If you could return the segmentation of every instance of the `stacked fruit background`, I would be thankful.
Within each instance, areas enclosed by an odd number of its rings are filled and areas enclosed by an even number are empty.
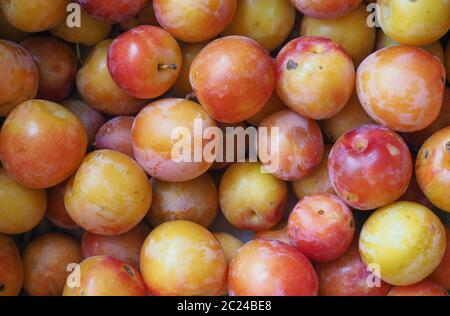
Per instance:
[[[450,0],[83,0],[0,0],[0,296],[158,296],[234,295],[239,296],[449,296],[450,273]],[[277,145],[255,149],[258,159],[251,160],[252,144],[247,138],[232,151],[215,138],[193,139],[217,126],[226,140],[237,138],[233,131],[254,128],[263,144]],[[189,133],[188,157],[217,143],[212,159],[175,160],[172,153],[178,142],[172,133],[180,127]],[[231,155],[232,161],[220,159]]]

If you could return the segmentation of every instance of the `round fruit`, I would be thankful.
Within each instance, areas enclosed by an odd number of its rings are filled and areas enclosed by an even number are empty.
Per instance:
[[[244,162],[246,163],[237,163],[228,168],[221,180],[219,191],[219,195],[220,207],[224,215],[231,224],[238,228],[243,230],[262,231],[270,229],[279,222],[287,202],[288,192],[286,183],[279,179],[268,173],[264,172],[262,165],[259,163]]]
[[[79,27],[70,27],[66,20],[51,30],[51,34],[56,37],[60,38],[70,43],[76,43],[85,45],[89,46],[93,46],[106,39],[111,32],[113,25],[109,23],[96,19],[88,14],[81,8],[80,21]]]
[[[307,37],[298,38],[290,42],[281,50],[276,59],[275,64],[277,80],[277,92],[283,102],[293,110],[308,118],[319,120],[330,118],[340,112],[350,99],[354,89],[355,75],[355,69],[351,58],[343,48],[329,39],[321,37]]]
[[[292,30],[295,22],[296,10],[291,4],[289,0],[239,0],[237,3],[237,8],[235,17],[222,34],[226,36],[235,35],[245,36],[253,39],[260,43],[266,50],[273,51],[284,42]]]
[[[35,0],[31,1],[27,0],[8,0],[6,1],[1,1],[0,6],[6,18],[10,24],[21,31],[30,32],[39,32],[51,29],[64,21],[66,14],[66,9],[70,2],[69,0]]]
[[[174,88],[176,95],[183,98],[188,96],[189,94],[193,92],[189,79],[189,74],[192,63],[195,58],[198,54],[208,43],[196,43],[194,44],[185,44],[181,49],[183,61],[182,62],[182,66],[177,80],[174,85]]]
[[[315,121],[305,118],[295,112],[288,110],[283,110],[270,115],[261,122],[259,128],[259,141],[258,154],[266,170],[282,180],[289,181],[296,181],[312,174],[318,168],[323,157],[324,149],[323,137],[320,129],[318,125]]]
[[[0,7],[0,38],[3,39],[16,42],[19,42],[30,36],[30,34],[19,30],[14,27],[7,21],[5,16]]]
[[[139,269],[141,248],[145,240],[150,233],[150,229],[144,224],[140,224],[130,231],[121,235],[113,236],[104,236],[98,235],[88,232],[84,232],[81,242],[81,252],[83,259],[98,256],[109,256],[120,260]]]
[[[28,295],[33,296],[61,296],[69,273],[67,269],[70,264],[78,264],[81,260],[80,246],[79,241],[63,234],[55,233],[49,233],[39,236],[27,245],[23,253],[24,275],[24,288]]]
[[[293,247],[284,243],[279,241],[263,240],[253,240],[244,245],[235,255],[230,265],[229,278],[229,294],[232,296],[316,296],[318,291],[318,283],[317,276],[311,264],[306,257]]]
[[[74,177],[68,183],[65,196],[65,205],[70,216],[77,224],[87,231],[97,234],[108,236],[122,234],[129,231],[141,221],[150,207],[152,198],[152,189],[144,172],[133,159],[119,152],[108,150],[99,150],[88,154]]]
[[[324,134],[326,138],[330,141],[334,143],[342,136],[346,133],[355,128],[368,124],[376,124],[365,111],[361,104],[359,100],[356,91],[350,100],[343,110],[336,115],[329,119],[325,120],[320,123]]]
[[[160,25],[171,33],[175,37],[185,42],[199,42],[211,40],[224,30],[227,25],[231,22],[236,12],[237,0],[217,1],[219,0],[206,0],[202,1],[192,0],[153,0],[153,6],[155,15]]]
[[[47,213],[46,215],[50,222],[57,227],[67,230],[74,230],[80,228],[72,219],[67,212],[64,202],[64,198],[67,184],[67,181],[66,181],[54,187],[47,190],[48,194],[47,195],[48,202],[47,203]]]
[[[82,122],[69,110],[58,104],[49,101],[39,100],[30,100],[17,107],[7,118],[1,130],[0,137],[0,154],[4,167],[18,182],[25,186],[38,189],[49,188],[62,182],[72,175],[79,166],[86,152],[87,144],[87,134]]]
[[[320,19],[328,19],[340,17],[346,15],[356,8],[361,4],[362,0],[298,0],[291,0],[292,4],[296,6],[297,9],[307,16]]]
[[[335,192],[331,183],[328,172],[328,159],[331,148],[328,144],[325,148],[324,156],[321,163],[317,169],[310,175],[299,180],[293,182],[292,187],[295,194],[298,199],[301,199],[307,196],[319,193],[325,193],[334,194]]]
[[[255,126],[259,126],[262,121],[267,117],[272,114],[279,111],[288,109],[288,107],[281,101],[276,92],[275,90],[274,92],[270,98],[264,106],[260,111],[250,118],[246,120],[249,123]]]
[[[325,262],[335,260],[347,251],[353,239],[355,231],[355,223],[352,212],[344,202],[336,196],[324,193],[320,193],[305,197],[295,206],[289,217],[288,226],[288,231],[291,244],[314,262]]]
[[[146,4],[148,0],[77,0],[88,14],[96,18],[112,23],[118,23],[123,21],[137,14]]]
[[[155,227],[167,221],[180,220],[185,220],[195,222],[207,228],[216,217],[219,205],[217,188],[213,179],[207,172],[198,178],[184,182],[165,182],[154,178],[151,180],[153,191],[153,201],[150,210],[147,214],[147,218],[153,227]]]
[[[93,108],[104,113],[112,115],[128,115],[137,113],[148,101],[140,100],[130,96],[120,89],[113,80],[107,66],[107,57],[108,49],[113,41],[105,40],[98,44],[92,51],[89,57],[83,66],[79,71],[77,77],[77,90],[85,102]]]
[[[124,153],[134,159],[132,144],[132,139],[131,132],[134,121],[135,118],[130,116],[118,116],[105,123],[98,131],[95,137],[95,145],[96,149],[109,149],[118,151]]]
[[[446,245],[446,249],[443,260],[442,260],[440,264],[435,271],[431,274],[430,279],[443,287],[444,287],[445,290],[450,291],[450,228],[447,226],[445,226],[447,244]]]
[[[7,234],[20,234],[31,230],[36,227],[44,216],[47,202],[47,196],[45,190],[36,190],[27,188],[18,183],[2,168],[0,168],[0,233]]]
[[[190,82],[196,96],[202,105],[213,118],[223,123],[237,123],[250,118],[263,108],[271,96],[275,85],[275,73],[273,60],[260,44],[253,40],[242,36],[229,36],[214,41],[207,45],[195,58],[190,69]]]
[[[66,284],[63,294],[65,296],[147,296],[147,289],[140,273],[133,267],[117,259],[106,256],[96,256],[85,260],[68,276]]]
[[[436,57],[444,64],[445,64],[445,59],[444,50],[440,42],[436,41],[428,45],[422,46],[417,46],[420,48],[427,51]],[[377,33],[376,50],[379,50],[386,47],[398,46],[402,44],[395,41],[390,38],[380,29]]]
[[[96,135],[100,128],[106,121],[106,117],[101,113],[87,105],[86,103],[80,100],[67,99],[67,100],[61,102],[61,104],[76,114],[83,124],[86,130],[88,138],[88,145],[90,146],[93,142]]]
[[[130,95],[142,99],[146,99],[159,97],[170,89],[178,78],[182,64],[181,50],[176,41],[168,32],[159,27],[153,26],[139,26],[128,31],[122,34],[115,39],[109,48],[108,57],[108,65],[109,71],[113,79],[121,89]]]
[[[23,282],[23,267],[22,262],[19,251],[16,245],[12,239],[8,236],[0,234],[0,243],[1,247],[0,256],[0,296],[15,296],[19,295]]]
[[[31,54],[39,69],[39,89],[37,94],[37,98],[57,102],[62,100],[68,96],[72,91],[74,86],[77,69],[77,60],[75,54],[68,45],[61,41],[51,37],[39,36],[35,36],[27,39],[20,44]]]
[[[396,286],[389,292],[388,296],[423,296],[421,297],[428,296],[449,296],[447,292],[439,285],[427,280],[425,280],[418,283],[412,285],[406,286]]]
[[[394,130],[402,132],[414,132],[425,128],[432,124],[439,114],[443,100],[445,81],[445,68],[439,60],[424,50],[410,46],[394,46],[377,51],[364,60],[357,72],[357,87],[358,95],[362,105],[368,114],[377,122]]]
[[[154,229],[144,243],[141,253],[141,270],[145,281],[152,295],[165,296],[206,296],[221,295],[224,291],[227,279],[227,264],[225,254],[220,244],[211,232],[196,223],[185,221],[171,221],[163,224]]]
[[[316,264],[315,269],[317,273],[319,281],[319,296],[386,296],[390,290],[392,286],[381,280],[372,274],[363,262],[359,252],[358,242],[357,238],[348,251],[343,255],[334,261]]]
[[[153,1],[148,1],[146,5],[134,16],[120,23],[120,25],[121,29],[125,30],[129,30],[135,27],[142,25],[152,25],[157,26],[158,22],[154,13],[153,6]]]
[[[215,156],[207,158],[203,155],[205,147],[212,141],[203,139],[203,135],[211,128],[217,125],[197,103],[183,99],[163,99],[150,104],[142,110],[136,118],[132,129],[133,147],[135,158],[148,174],[160,180],[171,182],[181,182],[191,180],[198,177],[207,171],[213,163]],[[197,157],[196,152],[202,153],[201,157]]]
[[[379,0],[377,3],[377,16],[383,30],[389,37],[402,44],[409,45],[428,45],[440,39],[450,29],[450,2],[446,0],[424,1],[386,0]]]
[[[214,233],[214,237],[218,240],[224,251],[227,262],[229,264],[233,258],[236,252],[243,246],[243,242],[237,238],[229,234],[225,233]]]
[[[364,125],[349,132],[340,138],[332,148],[329,159],[329,173],[332,184],[336,192],[349,206],[361,210],[370,210],[384,206],[397,200],[406,192],[412,177],[412,159],[408,147],[399,135],[389,129],[375,125]]]
[[[283,242],[289,245],[291,245],[288,232],[287,225],[286,223],[283,224],[279,225],[271,230],[266,231],[258,232],[255,234],[253,239],[278,240],[277,241]]]
[[[376,28],[370,27],[367,23],[369,13],[366,9],[366,5],[360,5],[357,9],[341,17],[332,19],[321,19],[305,16],[302,20],[301,28],[300,32],[301,36],[319,36],[331,39],[336,43],[342,46],[350,55],[354,61],[355,65],[359,65],[365,58],[373,52],[376,35]]]
[[[35,97],[37,93],[39,85],[39,71],[32,57],[24,48],[13,42],[2,40],[0,40],[0,73],[10,75],[3,76],[1,85],[0,86],[0,116],[3,117],[7,116],[15,107],[26,101]]]
[[[437,216],[427,208],[419,204],[411,202],[398,202],[380,209],[371,216],[364,225],[361,233],[359,245],[361,255],[365,264],[375,267],[376,275],[391,284],[405,286],[420,282],[428,276],[437,268],[443,257],[446,245],[446,239],[444,227]]]
[[[418,153],[416,165],[416,176],[420,187],[429,201],[439,208],[450,213],[450,126],[437,132],[425,142]]]
[[[425,129],[412,133],[403,133],[402,135],[410,146],[412,146],[415,150],[419,150],[425,141],[438,131],[443,128],[450,126],[450,88],[446,86],[444,96],[444,101],[437,119],[429,126]]]

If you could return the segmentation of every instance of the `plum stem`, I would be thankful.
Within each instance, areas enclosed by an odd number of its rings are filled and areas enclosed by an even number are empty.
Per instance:
[[[179,67],[175,64],[158,64],[158,69],[159,71],[164,70],[169,70],[167,69],[175,70]]]

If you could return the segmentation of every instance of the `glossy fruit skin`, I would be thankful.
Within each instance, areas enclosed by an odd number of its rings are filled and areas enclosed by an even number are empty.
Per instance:
[[[287,226],[287,224],[282,224],[279,228],[276,227],[271,230],[263,231],[262,232],[258,232],[255,234],[253,239],[258,239],[275,240],[286,243],[286,244],[291,245],[292,245],[290,241]]]
[[[318,19],[306,16],[303,17],[300,32],[301,36],[319,36],[328,38],[340,45],[348,52],[354,61],[355,65],[359,65],[366,57],[372,53],[374,47],[376,34],[376,29],[367,25],[367,20],[369,13],[366,9],[366,5],[361,5],[356,9],[342,17],[331,19]]]
[[[449,176],[450,172],[450,126],[437,132],[426,141],[421,148],[418,154],[416,164],[416,173],[417,181],[424,194],[430,201],[432,203],[443,211],[450,212],[450,190],[449,192],[450,180]]]
[[[194,59],[207,44],[206,41],[202,43],[192,43],[194,44],[187,43],[181,47],[182,59],[183,59],[181,68],[180,73],[174,85],[174,90],[177,96],[183,98],[187,96],[193,92],[189,79],[189,75],[191,66]]]
[[[445,52],[445,57],[446,63],[445,61],[446,66],[447,80],[448,83],[450,83],[450,41],[448,41],[447,44]]]
[[[262,46],[252,39],[240,36],[227,36],[214,41],[207,45],[195,58],[190,69],[190,83],[200,103],[215,120],[226,123],[237,123],[250,118],[263,108],[271,96],[275,85],[275,71],[272,59]]]
[[[0,292],[0,296],[17,296],[20,292],[23,282],[23,267],[21,257],[18,249],[12,238],[8,236],[0,234],[0,284],[2,284],[2,289]]]
[[[323,132],[326,138],[333,143],[334,143],[342,136],[346,133],[355,128],[368,124],[375,124],[374,120],[366,113],[359,100],[356,91],[355,91],[350,100],[344,108],[336,115],[326,120],[320,122]]]
[[[202,134],[209,128],[215,127],[216,123],[212,120],[199,104],[183,99],[174,99],[170,98],[157,101],[150,104],[141,111],[136,118],[132,129],[133,147],[134,154],[137,161],[149,175],[158,179],[169,182],[181,182],[191,180],[198,177],[207,171],[213,163],[202,157],[201,162],[188,162],[184,161],[178,162],[172,159],[172,151],[179,141],[172,138],[173,133],[176,128],[188,128],[192,137],[191,142],[191,158],[193,158],[196,148],[199,149],[199,145],[202,145],[202,151],[211,140],[203,140],[202,144],[196,144],[194,137],[194,126],[196,118],[202,121]]]
[[[61,101],[69,95],[73,89],[77,71],[77,60],[75,54],[69,46],[63,42],[52,37],[40,36],[33,36],[20,43],[32,56],[39,70],[39,88],[36,98],[57,102]]]
[[[130,96],[117,86],[118,85],[114,82],[108,69],[107,60],[108,50],[112,42],[111,40],[106,40],[99,43],[93,50],[83,66],[78,72],[76,81],[79,94],[88,105],[97,110],[106,114],[113,115],[128,115],[137,113],[147,102]]]
[[[354,236],[355,230],[355,223],[352,212],[344,203],[341,199],[334,195],[324,193],[320,193],[305,197],[295,206],[289,217],[288,224],[288,231],[291,243],[295,247],[313,262],[328,262],[336,259],[345,253],[349,248]]]
[[[68,276],[67,266],[73,263],[78,264],[81,260],[80,244],[78,240],[63,234],[57,233],[50,233],[39,236],[27,245],[23,253],[24,275],[24,288],[29,296],[61,296]]]
[[[428,45],[420,46],[417,47],[427,51],[431,54],[438,58],[444,65],[445,63],[445,59],[444,50],[440,42],[436,41]],[[379,50],[386,47],[398,46],[401,45],[401,44],[389,38],[381,29],[377,31],[376,50]]]
[[[0,186],[3,190],[0,190],[0,234],[20,234],[30,231],[39,224],[39,223],[44,216],[47,203],[47,196],[45,191],[32,189],[27,188],[18,183],[8,174],[4,168],[0,168]]]
[[[65,181],[60,184],[54,187],[47,190],[47,211],[46,215],[50,222],[54,225],[62,229],[69,230],[74,230],[80,228],[72,219],[67,212],[64,202],[64,198],[67,184],[67,181]]]
[[[319,193],[323,193],[336,194],[330,180],[328,172],[328,160],[329,154],[331,150],[331,146],[326,145],[324,153],[323,158],[318,168],[310,175],[292,183],[292,187],[295,194],[298,199],[301,199],[307,196]]]
[[[96,110],[92,108],[84,102],[80,100],[68,99],[61,102],[61,104],[76,114],[83,124],[86,130],[88,139],[88,143],[89,147],[92,144],[97,133],[106,120],[106,118],[103,114]]]
[[[66,21],[63,22],[51,30],[51,34],[56,37],[60,38],[70,43],[77,43],[89,46],[93,46],[106,39],[111,32],[113,25],[104,21],[96,19],[88,14],[81,8],[80,23],[80,27],[69,27]]]
[[[250,137],[244,134],[245,138],[243,145],[239,145],[239,135],[238,137],[239,130],[244,132],[247,131],[247,124],[243,122],[229,124],[225,123],[217,122],[218,127],[219,127],[223,134],[223,142],[222,146],[218,148],[216,155],[216,159],[211,167],[211,170],[218,170],[225,169],[230,166],[234,163],[244,161],[246,160],[246,156],[249,151],[250,145]],[[234,139],[234,144],[235,144],[233,154],[231,161],[228,156],[227,145],[227,141]],[[240,130],[241,127],[244,130]]]
[[[95,137],[95,145],[96,149],[109,149],[118,151],[123,153],[127,155],[132,158],[134,158],[133,150],[132,145],[132,140],[131,131],[134,121],[135,117],[129,116],[119,116],[114,118],[102,125]]]
[[[195,222],[205,227],[210,226],[217,214],[219,204],[217,187],[212,177],[207,172],[199,177],[185,182],[166,182],[153,178],[151,180],[153,191],[153,201],[150,209],[146,216],[147,220],[154,228],[165,222],[176,220],[183,220]]]
[[[267,129],[267,133],[259,133],[260,138],[259,142],[263,144],[267,143],[268,145],[266,150],[261,146],[258,149],[258,154],[266,169],[273,165],[270,170],[274,176],[286,181],[296,181],[312,174],[320,166],[324,151],[324,145],[322,133],[317,123],[314,121],[303,117],[299,114],[290,110],[285,110],[274,113],[267,117],[260,123],[259,130]],[[278,142],[280,146],[276,146],[276,131],[275,128],[278,128],[279,134]],[[273,150],[266,151],[273,148]],[[264,153],[265,151],[270,154]]]
[[[443,100],[445,81],[445,69],[438,59],[422,49],[410,46],[394,46],[377,51],[364,60],[357,72],[357,87],[358,95],[362,105],[368,114],[377,122],[394,130],[402,132],[414,132],[425,128],[432,124],[439,114]]]
[[[142,99],[148,99],[160,96],[169,90],[178,78],[182,64],[181,50],[175,39],[166,31],[160,27],[152,26],[139,26],[118,36],[113,42],[109,48],[108,55],[108,65],[109,71],[113,79],[121,89],[130,95]],[[175,68],[165,69],[161,69],[162,65],[172,66]]]
[[[1,1],[0,6],[6,18],[11,25],[20,30],[26,32],[39,32],[51,29],[52,28],[63,22],[66,15],[66,9],[70,1],[68,0],[37,0],[33,1],[23,0],[10,0],[6,1]]]
[[[359,247],[362,258],[366,265],[377,264],[380,270],[375,274],[385,281],[393,285],[406,286],[419,282],[427,277],[437,268],[443,257],[446,245],[446,240],[444,226],[436,215],[427,208],[419,204],[411,202],[397,202],[378,210],[366,221],[361,232]]]
[[[350,206],[359,210],[370,210],[384,206],[397,200],[406,192],[412,177],[412,159],[408,147],[398,134],[386,128],[375,125],[364,125],[347,133],[339,139],[332,149],[329,158],[329,173],[332,184],[337,194]]]
[[[218,240],[224,251],[227,263],[230,264],[230,263],[233,258],[235,254],[244,244],[242,241],[235,237],[227,233],[214,233],[214,237]]]
[[[130,231],[120,235],[114,236],[104,236],[98,235],[88,232],[84,232],[81,242],[81,252],[83,259],[98,256],[109,256],[115,258],[132,266],[139,270],[141,248],[150,231],[149,227],[142,223]]]
[[[274,92],[270,98],[264,106],[260,111],[250,118],[246,120],[249,123],[255,126],[259,126],[262,121],[267,117],[272,114],[279,111],[288,109],[288,107],[281,101],[276,92],[275,90]]]
[[[369,286],[368,281],[376,281],[374,277],[363,262],[359,253],[358,240],[357,238],[347,252],[340,257],[333,261],[324,263],[319,263],[314,266],[317,273],[319,282],[319,296],[386,296],[392,287],[392,286],[381,280],[379,286]]]
[[[444,100],[439,114],[437,119],[429,126],[425,129],[412,133],[403,133],[402,136],[407,142],[411,146],[418,151],[423,144],[423,143],[435,133],[441,129],[450,126],[450,88],[446,86],[444,96]]]
[[[153,7],[155,15],[160,25],[171,33],[175,37],[180,40],[186,42],[199,42],[211,40],[224,30],[227,25],[231,22],[236,12],[237,0],[230,0],[226,1],[212,0],[199,1],[193,0],[153,0]]]
[[[87,146],[87,137],[85,128],[75,114],[58,104],[49,101],[37,100],[30,100],[17,107],[7,118],[0,133],[0,156],[5,168],[19,183],[30,188],[41,189],[52,187],[67,179],[70,175],[74,173],[80,164],[85,154]]]
[[[30,34],[26,32],[21,31],[13,27],[7,20],[1,9],[0,10],[0,38],[3,39],[16,42],[19,42],[30,36]]]
[[[78,2],[84,9],[88,14],[98,19],[106,21],[110,23],[118,23],[123,21],[137,14],[146,4],[148,0],[78,0]]]
[[[15,107],[26,101],[35,97],[37,93],[39,85],[39,71],[31,55],[22,47],[16,43],[4,40],[0,40],[0,73],[5,74],[10,74],[4,76],[0,88],[0,116],[3,117],[7,116]]]
[[[144,8],[143,8],[134,16],[125,20],[122,22],[120,24],[121,29],[128,30],[141,25],[153,25],[157,26],[159,25],[153,10],[153,1],[148,1]]]
[[[445,296],[449,296],[447,292],[439,285],[433,282],[426,280],[417,283],[412,285],[406,286],[396,286],[389,292],[388,296]]]
[[[377,15],[380,23],[383,30],[388,36],[396,41],[405,45],[428,45],[440,39],[450,29],[450,4],[447,0],[413,2],[404,0],[378,0]]]
[[[133,266],[114,258],[106,256],[96,256],[84,260],[79,266],[79,271],[76,270],[68,277],[66,285],[64,289],[63,296],[148,296],[146,287],[141,275]],[[79,272],[80,287],[75,286],[78,272]]]
[[[280,221],[287,202],[288,192],[286,183],[270,174],[263,172],[262,165],[258,163],[243,162],[245,163],[237,163],[228,168],[222,178],[219,189],[219,194],[220,208],[227,219],[232,225],[242,230],[263,231],[268,230],[273,227]]]
[[[67,184],[65,198],[65,205],[70,217],[80,226],[87,231],[97,234],[107,236],[119,235],[129,231],[141,221],[150,207],[152,198],[152,189],[144,172],[131,158],[119,152],[108,150],[99,150],[88,154],[74,177]]]
[[[290,42],[281,50],[276,59],[275,64],[277,81],[276,90],[282,101],[293,110],[308,118],[319,120],[330,118],[340,112],[350,99],[354,88],[355,76],[355,69],[351,58],[343,48],[331,40],[323,37],[306,36],[295,39]]]
[[[447,226],[445,226],[446,238],[447,242],[444,257],[439,265],[430,276],[429,279],[434,282],[442,286],[445,290],[450,291],[450,228]]]
[[[173,221],[162,224],[153,230],[144,243],[141,253],[141,270],[146,284],[152,295],[159,296],[214,296],[221,295],[224,291],[227,278],[227,264],[225,254],[220,244],[211,232],[196,223],[185,221]]]
[[[345,15],[349,13],[356,8],[361,4],[362,0],[335,0],[331,1],[325,0],[291,0],[292,4],[300,11],[307,16],[320,19],[328,19],[340,17]]]
[[[270,240],[253,240],[244,245],[235,255],[230,265],[229,277],[228,282],[230,296],[316,296],[318,291],[318,283],[317,276],[311,264],[306,257],[293,247],[282,242]]]
[[[296,14],[296,10],[291,4],[289,0],[243,0],[237,2],[237,8],[235,17],[222,34],[224,36],[236,35],[245,36],[254,39],[264,47],[268,51],[273,51],[284,42],[292,30],[294,26]]]

